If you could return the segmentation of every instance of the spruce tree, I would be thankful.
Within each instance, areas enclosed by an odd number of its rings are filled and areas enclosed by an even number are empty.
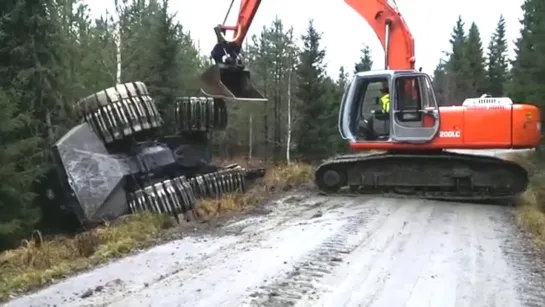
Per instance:
[[[0,90],[0,134],[2,145],[0,152],[0,177],[2,181],[0,185],[0,250],[18,243],[18,240],[27,235],[28,231],[35,225],[39,217],[37,208],[32,203],[35,195],[30,189],[32,182],[36,177],[32,171],[35,166],[31,163],[23,163],[26,155],[32,156],[40,144],[40,139],[36,137],[24,137],[26,128],[31,119],[27,113],[20,112],[20,105],[15,101],[16,96],[4,90]]]
[[[328,99],[330,95],[326,82],[325,64],[323,63],[326,52],[320,45],[321,35],[315,27],[312,20],[310,20],[305,34],[301,36],[303,47],[299,57],[300,61],[296,71],[298,81],[296,95],[299,100],[298,108],[299,122],[295,139],[298,149],[298,153],[307,158],[313,160],[325,157],[331,153],[331,145],[324,141],[324,137],[327,137],[329,129],[328,125],[330,114],[330,103]]]
[[[523,12],[523,18],[521,22],[522,27],[520,32],[520,36],[516,41],[516,57],[512,64],[513,65],[511,73],[512,79],[509,89],[510,96],[514,101],[535,103],[542,107],[542,119],[545,118],[545,99],[545,88],[542,83],[545,78],[545,4],[542,0],[526,0],[522,6]]]
[[[45,0],[23,1],[7,0],[0,2],[0,9],[5,15],[0,21],[0,84],[2,117],[0,131],[3,146],[0,151],[1,167],[0,209],[0,243],[18,240],[28,232],[38,218],[33,202],[35,195],[31,190],[33,182],[41,178],[49,167],[49,145],[58,138],[57,128],[66,119],[60,118],[60,110],[61,95],[58,90],[58,75],[60,68],[55,60],[63,55],[58,43],[58,30],[49,15],[50,2]],[[1,236],[11,234],[8,239]]]
[[[437,101],[439,105],[443,105],[447,104],[448,100],[448,92],[446,80],[445,64],[442,59],[436,67],[433,74],[433,85]]]
[[[371,55],[371,49],[366,44],[361,50],[361,52],[360,60],[355,65],[355,73],[360,72],[366,71],[370,71],[372,68],[373,63]]]
[[[163,0],[163,4],[157,11],[155,15],[156,22],[154,27],[155,49],[152,57],[147,60],[152,70],[146,83],[166,124],[165,127],[166,132],[174,133],[176,131],[174,115],[176,98],[179,94],[178,89],[182,82],[181,69],[181,64],[178,58],[180,51],[179,25],[174,20],[175,16],[168,14],[169,5],[168,0]]]
[[[451,45],[451,50],[448,54],[448,60],[446,69],[450,72],[462,72],[466,69],[465,52],[467,39],[464,27],[465,25],[463,21],[460,16],[459,16],[451,34],[451,39],[449,40]]]
[[[471,86],[468,90],[467,94],[473,97],[477,97],[483,94],[487,88],[486,67],[485,69],[486,61],[483,54],[483,48],[479,30],[474,21],[471,25],[468,33],[465,54],[465,59],[467,60],[468,70],[467,77]]]
[[[472,95],[472,83],[469,77],[470,65],[467,56],[467,50],[468,38],[466,35],[464,27],[465,25],[460,15],[453,29],[450,40],[451,46],[451,51],[447,53],[448,57],[445,67],[445,76],[448,87],[448,99],[451,104],[461,104],[465,98]]]
[[[348,74],[345,70],[344,66],[341,66],[339,69],[339,73],[337,81],[337,84],[340,89],[341,93],[341,95],[348,81]]]
[[[505,89],[508,79],[508,47],[506,35],[506,28],[504,16],[501,15],[496,27],[495,31],[492,35],[488,49],[487,79],[488,87],[487,92],[493,96],[501,96],[505,95]]]

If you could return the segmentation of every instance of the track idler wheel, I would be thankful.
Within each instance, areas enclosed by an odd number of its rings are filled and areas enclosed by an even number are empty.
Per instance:
[[[227,125],[227,110],[225,101],[222,99],[217,99],[206,97],[181,97],[176,103],[176,120],[179,132],[207,132],[211,130],[224,130]]]
[[[322,167],[317,170],[315,174],[315,182],[319,189],[327,193],[333,193],[337,192],[346,185],[346,174],[344,170],[340,168],[326,167]]]
[[[144,83],[140,82],[133,82],[118,85],[101,91],[82,99],[76,103],[75,110],[78,117],[84,119],[93,129],[98,136],[107,144],[122,140],[141,132],[159,128],[163,123],[157,108]]]
[[[143,188],[129,194],[129,208],[131,213],[144,212],[146,211],[161,214],[169,214],[177,217],[178,214],[185,214],[195,209],[196,198],[192,188],[188,180],[183,176],[170,180],[166,180]]]

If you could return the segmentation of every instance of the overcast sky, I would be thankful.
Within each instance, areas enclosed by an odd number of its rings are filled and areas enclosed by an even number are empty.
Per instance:
[[[519,20],[522,16],[521,6],[524,0],[510,0],[506,1],[490,0],[397,0],[397,4],[415,39],[417,67],[422,67],[425,72],[431,73],[442,56],[442,52],[449,50],[449,38],[458,16],[461,15],[466,24],[466,30],[474,20],[480,29],[484,47],[488,46],[489,40],[501,13],[506,20],[508,40],[510,45],[510,54],[513,55],[513,41],[518,37],[520,26]],[[365,43],[373,49],[374,69],[382,69],[384,53],[378,40],[366,21],[341,0],[263,0],[249,34],[258,34],[264,25],[269,25],[275,16],[279,16],[287,26],[293,26],[298,37],[305,30],[309,19],[312,18],[318,30],[323,33],[322,43],[328,53],[326,59],[329,74],[336,77],[340,66],[343,65],[351,71],[359,56],[361,47]],[[191,32],[193,38],[197,40],[203,53],[209,54],[215,42],[213,27],[223,21],[231,0],[170,0],[171,11],[176,13],[182,25]],[[114,0],[85,0],[90,5],[93,15],[98,16],[108,10],[112,13],[114,6]],[[234,8],[238,9],[241,0],[235,0]],[[237,15],[232,13],[229,20],[234,21]]]

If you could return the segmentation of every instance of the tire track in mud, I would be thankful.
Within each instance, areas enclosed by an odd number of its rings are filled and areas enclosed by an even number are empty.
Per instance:
[[[294,257],[299,259],[325,240],[335,234],[341,232],[341,228],[354,213],[346,214],[341,210],[331,209],[339,200],[324,201],[320,198],[310,198],[306,197],[297,199],[302,202],[297,206],[290,205],[281,201],[275,213],[268,215],[269,219],[242,220],[226,227],[235,233],[241,231],[237,246],[232,245],[181,272],[167,276],[156,283],[151,283],[137,293],[131,292],[113,299],[103,298],[107,303],[102,306],[127,306],[139,303],[143,305],[153,304],[169,306],[211,306],[225,303],[225,298],[230,297],[226,306],[237,306],[236,301],[247,298],[250,289],[293,268],[288,258]],[[356,202],[352,199],[339,199],[347,206],[354,204],[360,208],[366,206],[361,200]],[[205,289],[208,285],[208,292],[224,292],[227,297],[201,295],[201,289]],[[317,210],[325,210],[329,212],[324,219],[313,218]],[[306,241],[299,244],[298,239]],[[276,251],[270,252],[270,247]],[[237,285],[230,289],[233,283]],[[284,244],[292,245],[288,248]]]
[[[342,209],[349,213],[341,230],[296,262],[292,270],[270,283],[260,287],[243,306],[396,306],[403,304],[410,306],[517,306],[540,307],[545,301],[545,268],[541,259],[537,257],[509,218],[513,213],[505,207],[425,201],[407,201],[403,203],[385,200],[381,204],[373,203],[369,206],[348,205]]]
[[[43,305],[71,306],[223,306],[228,307],[251,306],[320,306],[329,307],[352,306],[442,306],[446,307],[471,306],[518,306],[541,307],[545,301],[545,267],[513,224],[513,212],[505,207],[380,197],[325,197],[310,195],[300,195],[271,203],[267,214],[247,217],[226,224],[214,235],[214,231],[203,237],[207,242],[186,239],[157,249],[162,251],[120,261],[105,272],[76,278],[61,287],[56,286],[20,301],[12,306],[27,306],[34,301]],[[91,286],[106,275],[122,279],[123,285],[89,298],[68,302],[59,300],[76,292],[67,290]],[[165,269],[158,265],[142,269],[137,265],[148,265],[141,258],[146,257],[153,262],[180,256],[180,262],[170,261]],[[161,270],[163,278],[153,279],[152,269]],[[178,248],[192,251],[180,252]]]
[[[324,296],[316,306],[400,306],[407,301],[424,268],[428,265],[431,247],[425,244],[430,239],[428,235],[432,226],[428,221],[437,219],[438,215],[434,207],[408,200],[395,215],[390,215],[387,221],[350,255],[348,255],[346,264],[324,280],[330,291],[324,291]],[[415,305],[419,307],[425,305]]]
[[[294,306],[300,301],[310,302],[318,300],[322,289],[318,289],[322,278],[334,272],[337,267],[342,264],[345,257],[366,243],[389,218],[400,211],[401,207],[388,204],[387,207],[394,210],[385,213],[377,207],[370,204],[359,204],[355,203],[343,207],[346,208],[355,205],[364,206],[353,216],[346,217],[347,221],[336,234],[326,240],[296,264],[293,269],[271,284],[263,286],[257,291],[251,294],[250,306],[268,306],[272,307],[283,306]],[[387,241],[391,241],[394,237],[390,237]]]

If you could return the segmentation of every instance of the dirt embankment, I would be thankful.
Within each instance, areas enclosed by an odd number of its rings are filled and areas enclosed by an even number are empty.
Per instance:
[[[113,223],[108,223],[90,231],[73,236],[44,238],[38,230],[27,240],[23,241],[20,247],[0,254],[0,302],[9,299],[20,293],[26,292],[53,283],[74,273],[83,271],[131,253],[137,252],[156,244],[183,236],[185,231],[197,228],[200,223],[210,222],[219,217],[251,209],[267,198],[278,192],[285,191],[310,181],[313,173],[310,165],[297,163],[269,168],[265,177],[257,182],[244,194],[238,193],[226,195],[219,199],[202,199],[197,205],[196,220],[188,224],[177,226],[173,219],[167,216],[148,214],[141,214],[124,217]],[[255,161],[248,166],[257,166]],[[223,162],[229,165],[229,160]]]

